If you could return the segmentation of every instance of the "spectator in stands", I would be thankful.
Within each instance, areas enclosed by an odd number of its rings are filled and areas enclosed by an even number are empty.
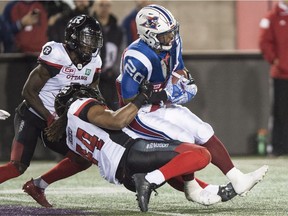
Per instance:
[[[0,16],[0,53],[2,53],[11,52],[13,47],[13,37],[12,33],[11,33],[9,28],[4,20],[2,16]]]
[[[95,0],[93,7],[92,16],[96,17],[101,24],[104,38],[104,45],[101,51],[100,55],[103,61],[101,74],[100,76],[101,82],[99,83],[99,87],[104,97],[109,108],[113,110],[118,110],[118,99],[115,82],[116,79],[119,74],[119,66],[120,62],[119,55],[122,51],[121,49],[122,45],[122,38],[123,36],[121,28],[117,25],[117,19],[111,12],[111,7],[112,5],[110,0]]]
[[[136,6],[124,19],[122,25],[122,26],[124,33],[124,39],[125,47],[127,46],[137,39],[138,39],[137,29],[136,26],[135,19],[138,12],[141,8],[149,4],[151,4],[151,1],[149,0],[135,0]]]
[[[288,25],[288,1],[280,0],[273,10],[269,12],[267,16],[261,20],[260,25],[261,32],[260,36],[259,45],[264,58],[270,63],[270,75],[273,81],[273,100],[272,114],[273,118],[272,137],[273,155],[277,156],[279,155],[288,154],[288,102],[287,98],[288,92]]]
[[[4,20],[8,25],[11,31],[15,37],[15,48],[14,52],[27,53],[40,52],[42,47],[47,41],[47,36],[46,34],[48,25],[47,12],[42,3],[37,1],[10,1],[4,9],[3,16]]]
[[[60,42],[63,43],[64,41],[64,35],[65,27],[68,21],[72,18],[78,15],[83,14],[88,15],[89,13],[90,0],[84,0],[78,1],[74,0],[73,2],[75,6],[76,7],[72,10],[68,10],[58,19],[56,21],[53,25],[49,26],[48,31],[48,36],[50,41]]]
[[[53,0],[55,1],[43,1],[43,3],[48,13],[48,28],[49,30],[49,26],[53,26],[57,20],[63,16],[65,16],[70,13],[72,9],[70,7],[66,2],[57,0]]]
[[[13,115],[14,115],[16,106],[23,100],[21,94],[22,88],[30,72],[36,65],[37,57],[41,50],[43,45],[47,42],[48,38],[47,37],[48,19],[46,10],[41,1],[9,1],[3,11],[3,19],[6,25],[13,35],[13,47],[10,51],[14,53],[23,53],[27,58],[21,63],[13,61],[9,62],[7,68],[7,72],[5,84],[5,88],[7,101],[6,100],[7,111]],[[7,126],[4,136],[5,141],[12,142],[13,134],[13,118],[9,118],[5,123]]]

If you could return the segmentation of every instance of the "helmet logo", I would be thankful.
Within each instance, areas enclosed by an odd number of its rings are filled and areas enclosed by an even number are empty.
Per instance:
[[[155,29],[157,30],[158,21],[159,17],[155,16],[153,17],[149,16],[145,17],[148,19],[142,24],[139,24],[142,26],[148,28]]]
[[[83,20],[86,18],[83,16],[76,16],[78,17],[74,17],[72,21],[70,22],[76,24],[80,24],[82,21]]]

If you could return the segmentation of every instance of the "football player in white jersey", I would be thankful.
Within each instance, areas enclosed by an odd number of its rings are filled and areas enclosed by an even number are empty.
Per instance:
[[[75,84],[66,87],[55,97],[55,109],[59,117],[46,131],[47,136],[50,141],[60,141],[62,137],[66,137],[66,142],[71,151],[75,153],[75,157],[78,162],[80,161],[79,155],[85,160],[99,166],[101,176],[111,183],[116,184],[123,184],[128,189],[137,193],[138,202],[140,209],[144,212],[148,211],[148,204],[152,190],[160,186],[170,179],[180,176],[193,174],[194,172],[202,169],[210,163],[211,157],[207,149],[198,145],[172,140],[165,140],[159,141],[155,140],[133,139],[120,129],[126,126],[132,121],[140,107],[149,99],[152,92],[152,88],[145,88],[141,87],[141,93],[129,103],[125,106],[116,111],[109,110],[106,105],[100,94],[94,90],[86,86]],[[221,197],[216,193],[211,193],[205,190],[205,196],[199,196],[199,192],[203,190],[194,179],[194,193],[189,195],[191,200],[206,205],[210,205],[221,201]]]
[[[38,59],[38,65],[30,74],[24,86],[22,93],[25,100],[17,107],[14,121],[15,133],[12,145],[10,161],[7,164],[0,166],[0,183],[19,176],[24,173],[29,166],[39,137],[44,129],[52,123],[57,117],[54,107],[54,103],[55,97],[62,87],[75,82],[92,86],[97,87],[98,78],[102,63],[100,56],[98,55],[103,43],[102,31],[99,22],[94,18],[84,15],[80,15],[73,18],[69,21],[65,30],[66,43],[49,42],[44,45]],[[66,156],[58,165],[54,174],[47,182],[67,177],[88,168],[91,164],[76,164]],[[56,144],[46,142],[47,146],[53,150],[65,156],[69,149],[64,145],[60,147]],[[44,199],[43,204],[47,207],[52,206]]]
[[[147,80],[154,85],[155,92],[150,101],[150,104],[142,107],[135,118],[129,126],[130,131],[125,131],[133,137],[139,137],[148,139],[171,140],[169,139],[179,140],[183,142],[195,143],[207,148],[212,156],[212,163],[218,167],[227,177],[231,182],[236,192],[240,195],[244,196],[256,184],[264,177],[269,167],[265,165],[253,172],[245,174],[235,167],[224,145],[217,137],[214,133],[213,128],[207,123],[203,121],[188,109],[181,105],[191,100],[197,92],[197,88],[191,76],[185,68],[182,56],[182,42],[179,33],[179,25],[169,10],[159,5],[148,5],[140,10],[136,17],[136,22],[139,38],[127,47],[122,56],[121,67],[121,73],[117,79],[118,85],[119,96],[122,100],[122,104],[126,104],[138,94],[138,89],[143,80]],[[184,181],[180,179],[178,182],[173,182],[174,187],[185,188],[185,193],[189,195],[193,190],[193,185],[188,178]],[[185,71],[189,74],[186,78],[182,76],[179,80],[173,81],[173,74],[178,71]]]

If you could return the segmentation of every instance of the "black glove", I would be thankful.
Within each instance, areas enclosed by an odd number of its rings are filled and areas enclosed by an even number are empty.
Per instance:
[[[139,94],[144,94],[144,95],[146,98],[147,101],[151,96],[153,92],[153,84],[149,83],[149,81],[145,80],[141,83],[141,84],[139,92]]]
[[[146,80],[144,80],[141,84],[140,88],[139,89],[139,93],[136,97],[132,102],[133,103],[137,106],[138,109],[140,109],[142,105],[147,104],[148,101],[152,95],[153,91],[153,85]]]

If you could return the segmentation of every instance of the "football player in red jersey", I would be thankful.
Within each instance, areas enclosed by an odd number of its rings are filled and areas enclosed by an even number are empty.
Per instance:
[[[65,43],[47,42],[43,47],[38,60],[38,66],[32,70],[24,86],[22,93],[25,100],[17,107],[14,121],[15,133],[12,145],[10,161],[0,167],[0,183],[19,176],[24,173],[29,166],[38,140],[45,128],[50,125],[57,117],[54,107],[54,103],[55,97],[61,88],[73,82],[89,85],[97,87],[98,78],[102,63],[100,56],[98,55],[103,43],[102,31],[100,25],[96,19],[85,15],[80,15],[71,19],[68,23],[65,32]],[[46,180],[47,182],[67,177],[88,168],[91,164],[84,164],[80,165],[75,163],[66,157],[58,165],[58,170],[52,178]],[[47,143],[48,147],[62,155],[66,155],[68,148],[64,146],[59,147],[57,144]],[[42,203],[47,207],[52,206],[47,202]]]

